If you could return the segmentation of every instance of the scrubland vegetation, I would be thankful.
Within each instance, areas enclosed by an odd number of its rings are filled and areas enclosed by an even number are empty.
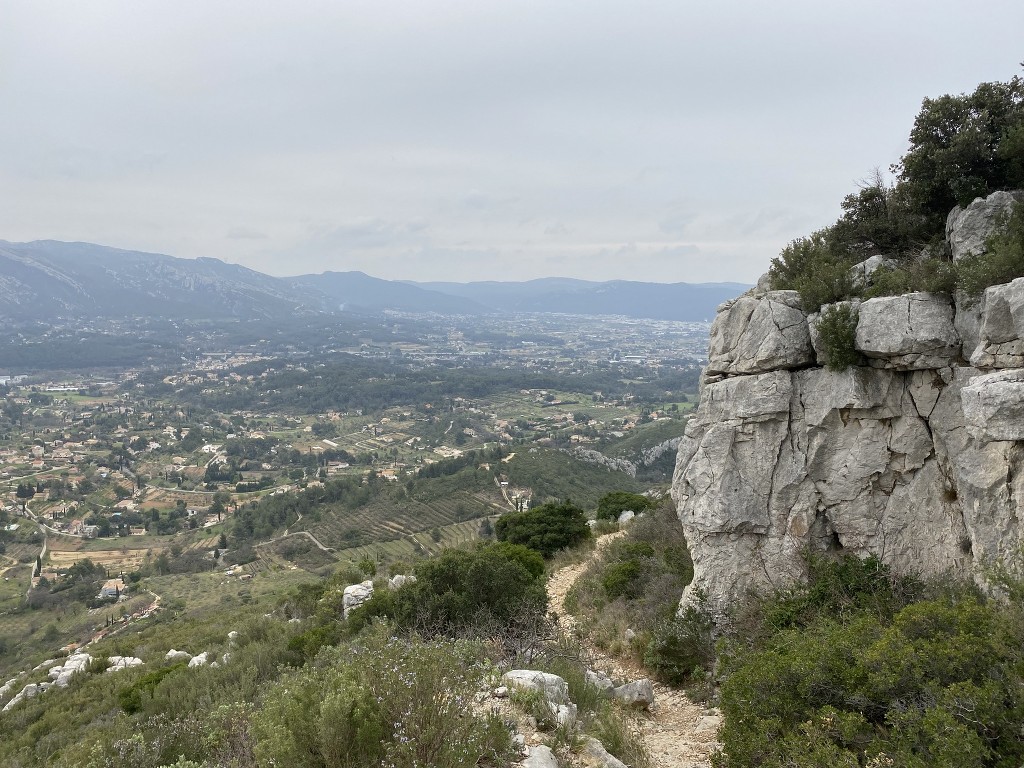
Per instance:
[[[773,288],[799,290],[805,311],[817,312],[824,305],[852,298],[868,298],[917,291],[953,293],[956,289],[975,297],[986,288],[1024,275],[1024,209],[1020,204],[1004,223],[1003,233],[991,237],[985,254],[953,263],[942,247],[946,218],[952,208],[996,191],[1024,189],[1024,80],[1017,76],[1004,83],[983,83],[972,94],[926,99],[910,134],[910,149],[892,169],[896,182],[888,183],[880,171],[842,201],[843,214],[835,224],[789,244],[772,264],[770,275]],[[874,275],[870,286],[854,284],[849,268],[876,253],[894,261]]]

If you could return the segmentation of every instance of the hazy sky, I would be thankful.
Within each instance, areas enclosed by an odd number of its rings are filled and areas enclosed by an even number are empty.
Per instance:
[[[1021,72],[1024,1],[844,0],[755,2],[498,0],[332,0],[328,2],[0,0],[0,240],[79,240],[187,257],[212,256],[277,275],[358,269],[377,276],[421,280],[522,279],[550,276],[667,281],[754,281],[786,242],[835,220],[841,199],[874,169],[897,161],[923,97],[970,91],[982,80],[1005,80]]]

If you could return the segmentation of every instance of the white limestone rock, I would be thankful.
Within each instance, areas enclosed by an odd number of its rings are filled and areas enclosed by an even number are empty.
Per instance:
[[[971,255],[979,255],[985,253],[985,241],[993,233],[1000,218],[1009,215],[1017,201],[1021,199],[1021,192],[997,191],[985,198],[977,198],[965,208],[959,207],[954,208],[947,217],[946,228],[946,236],[954,261],[958,261]]]
[[[165,656],[166,660],[177,662],[182,661],[189,661],[194,657],[186,651],[178,650],[171,648]]]
[[[88,653],[77,653],[68,657],[55,678],[53,676],[53,669],[50,670],[50,677],[54,680],[54,684],[58,687],[67,687],[70,683],[72,677],[86,670],[93,659]]]
[[[611,678],[605,673],[587,669],[585,675],[586,682],[590,685],[596,688],[604,694],[610,697],[615,686]]]
[[[366,602],[372,597],[374,588],[372,580],[367,580],[358,584],[350,585],[345,588],[343,594],[343,616],[347,619],[351,611]]]
[[[623,510],[619,515],[617,521],[619,525],[623,525],[633,520],[636,515],[633,510]]]
[[[961,390],[961,399],[967,432],[974,439],[981,442],[1006,441],[1024,441],[1024,369],[1011,369],[979,376]]]
[[[209,661],[209,652],[205,651],[193,657],[188,663],[188,668],[196,668],[206,666]]]
[[[970,357],[972,366],[983,368],[1024,368],[1024,278],[1019,278],[1009,283],[989,287],[985,290],[979,309],[980,318],[977,342]]]
[[[529,756],[520,764],[524,768],[558,768],[559,765],[553,753],[549,747],[542,745],[536,745],[529,748]]]
[[[589,768],[628,768],[625,764],[610,754],[605,748],[602,743],[593,737],[587,735],[583,740],[584,744],[580,756],[585,766]]]
[[[802,368],[814,364],[814,353],[810,340],[806,314],[801,307],[798,293],[794,291],[769,291],[760,296],[744,295],[720,307],[711,331],[709,361],[705,374],[710,376],[760,373],[774,370]]]
[[[873,255],[867,259],[851,267],[849,271],[850,280],[855,289],[861,289],[869,286],[873,284],[872,277],[877,270],[881,268],[893,269],[899,265],[895,260],[887,258],[881,255]]]
[[[557,705],[569,704],[568,686],[565,680],[559,676],[549,673],[533,670],[511,670],[503,675],[502,682],[511,688],[541,692],[547,702]]]
[[[390,589],[395,590],[407,584],[416,583],[416,576],[412,574],[405,575],[399,574],[390,578],[388,584]]]
[[[961,342],[954,326],[954,311],[952,302],[948,297],[937,294],[912,293],[899,296],[870,299],[860,304],[855,346],[857,350],[868,358],[871,366],[901,370],[916,370],[948,367],[960,357]]]
[[[112,656],[108,659],[109,665],[105,672],[111,673],[144,665],[142,660],[136,657]]]
[[[654,692],[652,682],[647,679],[641,679],[616,687],[613,691],[613,697],[627,706],[639,709],[647,710],[654,704]]]

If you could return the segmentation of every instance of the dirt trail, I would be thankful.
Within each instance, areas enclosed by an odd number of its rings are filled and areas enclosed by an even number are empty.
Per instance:
[[[654,682],[655,701],[649,716],[641,720],[641,732],[655,768],[710,768],[710,755],[718,749],[717,732],[722,719],[717,711],[692,702],[684,693]],[[575,620],[563,609],[566,594],[588,565],[589,561],[561,568],[552,575],[548,583],[549,606],[558,614],[560,626],[570,634],[575,628]],[[602,669],[618,680],[632,680],[647,676],[628,661],[608,656],[587,644],[588,649],[596,660],[596,668]],[[624,533],[619,532],[599,538],[595,555]]]

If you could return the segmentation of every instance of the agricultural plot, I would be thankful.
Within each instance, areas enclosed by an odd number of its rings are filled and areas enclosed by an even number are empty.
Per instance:
[[[358,546],[376,541],[388,541],[437,528],[442,528],[461,521],[468,515],[478,517],[489,512],[501,512],[503,507],[496,501],[473,492],[457,491],[446,498],[422,501],[411,498],[399,500],[377,499],[361,508],[351,511],[343,509],[324,511],[319,522],[302,520],[292,530],[308,530],[327,546],[339,549]]]

